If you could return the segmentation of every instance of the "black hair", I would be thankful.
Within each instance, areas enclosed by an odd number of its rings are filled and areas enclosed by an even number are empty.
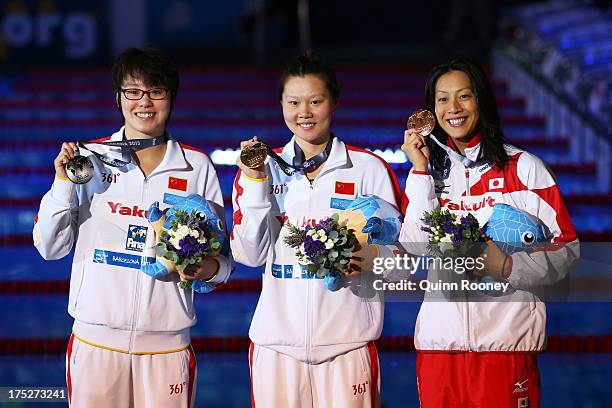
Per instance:
[[[314,75],[321,79],[324,83],[331,96],[333,102],[338,103],[340,96],[340,88],[337,81],[335,71],[328,65],[323,62],[316,56],[310,53],[306,53],[286,65],[281,75],[280,80],[279,99],[282,99],[282,95],[287,81],[292,77],[304,77],[308,75]]]
[[[509,158],[504,148],[506,141],[500,123],[500,119],[492,87],[484,70],[477,64],[467,59],[455,59],[448,62],[434,67],[430,74],[426,84],[425,93],[425,109],[435,113],[435,90],[437,82],[441,76],[452,71],[461,71],[468,76],[476,99],[479,118],[475,131],[481,133],[481,159],[502,169],[508,164]],[[434,170],[443,168],[447,153],[432,141],[428,140],[428,146],[430,150],[430,163]],[[433,132],[441,143],[445,145],[448,137],[437,121],[436,122]]]
[[[111,69],[112,77],[112,86],[115,94],[120,94],[123,82],[127,77],[131,77],[142,80],[145,85],[150,86],[159,86],[167,88],[170,92],[172,105],[173,105],[179,86],[179,76],[177,67],[171,60],[158,49],[152,47],[148,47],[143,49],[133,48],[128,48],[117,57]]]

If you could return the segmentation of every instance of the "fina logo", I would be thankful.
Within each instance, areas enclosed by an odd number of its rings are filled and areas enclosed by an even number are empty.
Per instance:
[[[44,48],[52,47],[61,41],[63,42],[65,56],[70,59],[80,59],[90,57],[96,52],[97,44],[97,22],[92,12],[71,12],[67,13],[40,11],[36,14],[32,15],[22,11],[8,12],[0,21],[0,35],[9,48],[29,48],[33,47]]]
[[[141,252],[144,250],[147,233],[147,227],[135,225],[129,225],[125,249],[130,250]]]

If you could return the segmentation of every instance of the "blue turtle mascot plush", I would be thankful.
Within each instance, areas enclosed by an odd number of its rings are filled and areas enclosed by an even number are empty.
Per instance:
[[[493,209],[492,215],[482,229],[506,255],[510,255],[516,252],[526,250],[540,243],[546,242],[551,239],[551,235],[547,228],[541,220],[530,214],[506,204],[496,204]],[[493,296],[500,296],[505,294],[501,292],[487,291],[483,293]],[[487,282],[492,282],[493,278],[486,276],[480,281]]]
[[[375,195],[368,195],[355,198],[348,206],[345,210],[339,213],[339,220],[345,220],[349,228],[353,230],[356,238],[360,245],[363,246],[370,244],[390,244],[397,241],[402,223],[402,218],[400,212],[392,205],[383,199]],[[325,285],[329,290],[334,291],[340,288],[342,276],[338,271],[324,277]]]
[[[208,223],[215,238],[221,244],[220,254],[227,256],[229,255],[229,243],[223,227],[223,224],[209,203],[199,195],[195,194],[191,194],[185,198],[182,202],[176,204],[167,210],[161,211],[158,202],[154,202],[148,209],[148,220],[155,233],[155,247],[160,239],[162,230],[170,230],[172,227],[172,221],[176,220],[175,212],[179,210],[185,211],[188,214],[195,211],[203,215]],[[155,262],[142,265],[141,270],[148,275],[155,278],[161,277],[176,271],[176,266],[172,261],[156,255]],[[210,292],[215,287],[201,280],[194,280],[191,284],[192,289],[197,292],[204,293]]]
[[[551,237],[546,227],[541,220],[530,214],[506,204],[496,204],[494,208],[491,216],[483,228],[483,232],[489,236],[500,248],[502,251],[508,255],[518,251],[522,251],[539,243],[549,241]]]

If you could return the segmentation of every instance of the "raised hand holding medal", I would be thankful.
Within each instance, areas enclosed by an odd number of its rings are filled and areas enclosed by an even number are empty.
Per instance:
[[[260,179],[265,178],[264,163],[267,156],[274,160],[286,175],[291,176],[297,173],[304,173],[316,168],[326,161],[332,149],[334,136],[333,132],[324,151],[306,160],[304,153],[297,143],[294,146],[295,152],[295,156],[292,164],[288,163],[268,146],[258,140],[256,135],[250,140],[241,142],[241,152],[237,162],[238,167],[249,177]]]
[[[236,163],[237,165],[246,176],[257,179],[261,179],[265,178],[264,163],[267,156],[267,146],[258,140],[257,136],[255,136],[249,140],[240,142],[241,151]]]
[[[240,161],[247,167],[251,169],[256,169],[261,167],[264,163],[267,156],[267,147],[263,142],[257,141],[257,137],[253,137],[255,141],[251,144],[246,145],[241,149],[240,156]]]
[[[427,110],[422,110],[422,109],[414,112],[409,118],[407,122],[407,129],[413,129],[419,134],[424,137],[429,135],[433,131],[435,124],[435,119],[433,114]]]
[[[79,155],[79,147],[89,151],[97,158],[105,164],[112,167],[124,167],[131,163],[131,153],[133,149],[141,149],[159,145],[165,142],[166,134],[149,139],[125,139],[117,141],[95,142],[91,144],[98,144],[113,147],[119,147],[122,155],[122,159],[113,158],[105,154],[101,154],[91,150],[82,142],[64,142],[60,153],[54,162],[57,175],[67,178],[75,184],[82,184],[86,183],[92,179],[94,175],[94,167],[91,158]]]
[[[407,129],[404,134],[404,142],[401,148],[407,156],[416,171],[427,172],[429,157],[429,149],[425,141],[425,137],[429,135],[433,130],[435,126],[435,119],[433,114],[426,110],[418,110],[409,117],[407,124]]]

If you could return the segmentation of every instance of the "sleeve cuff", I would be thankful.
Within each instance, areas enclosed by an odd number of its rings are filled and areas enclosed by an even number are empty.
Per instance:
[[[229,276],[231,272],[231,264],[227,257],[221,255],[217,255],[214,259],[217,263],[217,269],[216,274],[204,282],[209,285],[215,286],[226,281]]]
[[[264,182],[269,180],[269,177],[259,178],[254,178],[247,175],[243,173],[242,172],[242,177],[243,177],[248,180],[256,182]]]

